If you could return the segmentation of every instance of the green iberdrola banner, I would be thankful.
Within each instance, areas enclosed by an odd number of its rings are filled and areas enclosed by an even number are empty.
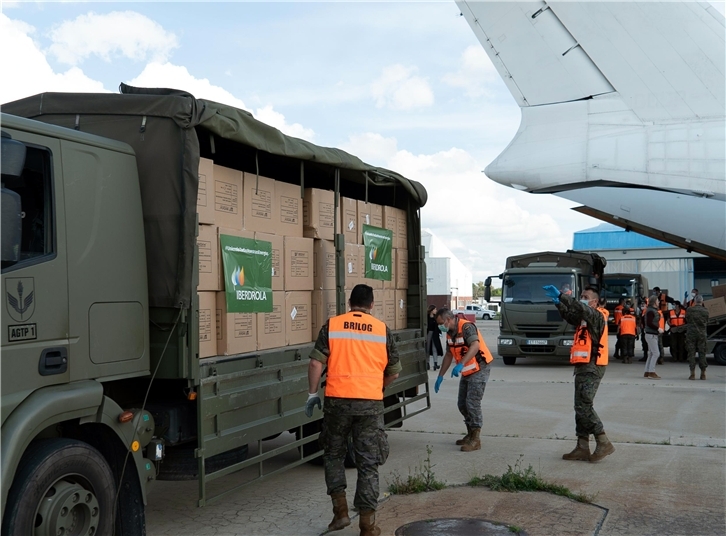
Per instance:
[[[392,261],[392,231],[364,224],[362,229],[363,235],[363,241],[365,249],[365,278],[375,279],[380,280],[391,281]]]
[[[271,286],[272,280],[272,248],[270,242],[261,241],[226,235],[220,235],[220,244],[224,269],[226,299],[227,303],[227,311],[231,313],[243,313],[272,312],[273,306],[273,299]]]

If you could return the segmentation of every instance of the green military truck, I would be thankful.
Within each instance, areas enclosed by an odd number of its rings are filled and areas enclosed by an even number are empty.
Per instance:
[[[306,418],[307,362],[313,342],[268,350],[200,359],[197,227],[198,168],[201,157],[241,171],[265,175],[304,188],[334,189],[336,205],[341,197],[401,208],[407,218],[408,305],[403,329],[395,330],[403,368],[398,380],[385,390],[386,424],[392,426],[430,407],[425,362],[425,269],[418,210],[427,201],[424,187],[391,171],[367,165],[351,154],[292,138],[254,119],[249,113],[172,90],[121,87],[122,94],[44,94],[2,105],[2,284],[6,302],[2,317],[2,535],[133,535],[145,533],[144,507],[149,486],[172,459],[180,462],[170,474],[188,472],[198,478],[200,507],[241,486],[317,458],[321,455],[317,442],[323,413]],[[337,312],[345,311],[344,238],[335,235]]]
[[[614,333],[615,328],[614,311],[621,298],[631,302],[634,307],[638,307],[640,301],[649,295],[648,280],[640,274],[618,273],[605,274],[603,278],[602,297],[606,298],[609,314],[608,325],[611,333]]]
[[[543,289],[544,285],[555,285],[564,293],[570,293],[577,298],[585,287],[592,286],[599,290],[607,260],[598,255],[569,250],[565,252],[542,252],[509,257],[506,261],[506,270],[497,277],[503,280],[500,317],[500,332],[497,345],[498,352],[506,365],[514,365],[517,359],[526,357],[568,359],[574,335],[574,328],[565,322],[552,302],[545,294]],[[491,276],[485,280],[485,300],[490,298],[491,280]]]

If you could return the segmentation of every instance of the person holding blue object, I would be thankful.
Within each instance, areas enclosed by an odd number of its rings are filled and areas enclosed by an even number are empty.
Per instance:
[[[453,360],[456,364],[452,371],[451,377],[460,377],[457,406],[464,419],[468,434],[456,442],[465,453],[481,449],[480,433],[483,421],[481,403],[490,372],[490,363],[494,360],[481,334],[474,323],[460,318],[447,308],[442,308],[437,311],[436,320],[440,330],[446,333],[447,343],[447,351],[443,359],[435,386],[435,390],[437,394],[445,375]]]

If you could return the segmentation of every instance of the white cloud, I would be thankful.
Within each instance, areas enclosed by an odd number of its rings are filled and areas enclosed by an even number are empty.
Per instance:
[[[386,107],[396,110],[408,110],[431,106],[434,102],[434,95],[426,79],[413,74],[419,70],[415,67],[406,67],[398,63],[384,68],[380,77],[371,83],[371,93],[375,100],[378,108]]]
[[[369,132],[350,136],[348,141],[340,145],[340,148],[356,156],[365,162],[372,165],[383,167],[395,156],[398,151],[397,146],[397,140],[394,138],[386,138],[379,134]]]
[[[197,78],[190,73],[186,67],[172,64],[168,63],[149,63],[140,74],[128,83],[133,86],[148,87],[164,87],[187,91],[195,97],[210,100],[242,109],[247,109],[244,102],[222,87],[212,84],[207,78]],[[254,113],[255,118],[280,130],[285,134],[312,141],[314,137],[314,131],[297,123],[289,124],[282,113],[275,111],[270,104],[257,109]]]
[[[163,62],[168,58],[174,48],[178,47],[178,40],[174,34],[165,30],[160,24],[139,13],[131,11],[116,11],[106,14],[97,14],[93,12],[79,16],[74,20],[62,22],[50,31],[49,36],[52,41],[49,52],[61,62],[72,65],[80,63],[93,54],[107,61],[111,61],[112,57],[120,56],[139,61]]]
[[[467,96],[474,97],[488,96],[492,93],[488,88],[493,83],[499,83],[499,76],[493,64],[492,64],[485,51],[480,45],[470,45],[464,50],[459,61],[459,66],[457,71],[452,73],[447,73],[442,79],[443,82],[451,86],[464,89]]]
[[[56,73],[48,63],[44,54],[31,36],[35,34],[35,28],[19,20],[13,20],[0,13],[0,51],[0,72],[3,82],[0,86],[0,102],[7,102],[44,92],[53,91],[84,92],[106,92],[101,81],[94,80],[85,75],[81,69],[73,67],[63,73]]]

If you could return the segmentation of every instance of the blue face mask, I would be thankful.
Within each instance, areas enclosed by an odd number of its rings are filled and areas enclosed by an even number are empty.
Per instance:
[[[580,299],[580,302],[584,305],[588,306],[589,304],[589,300],[587,299]]]
[[[445,333],[447,332],[447,328],[442,324],[438,326],[440,331],[440,332]]]

